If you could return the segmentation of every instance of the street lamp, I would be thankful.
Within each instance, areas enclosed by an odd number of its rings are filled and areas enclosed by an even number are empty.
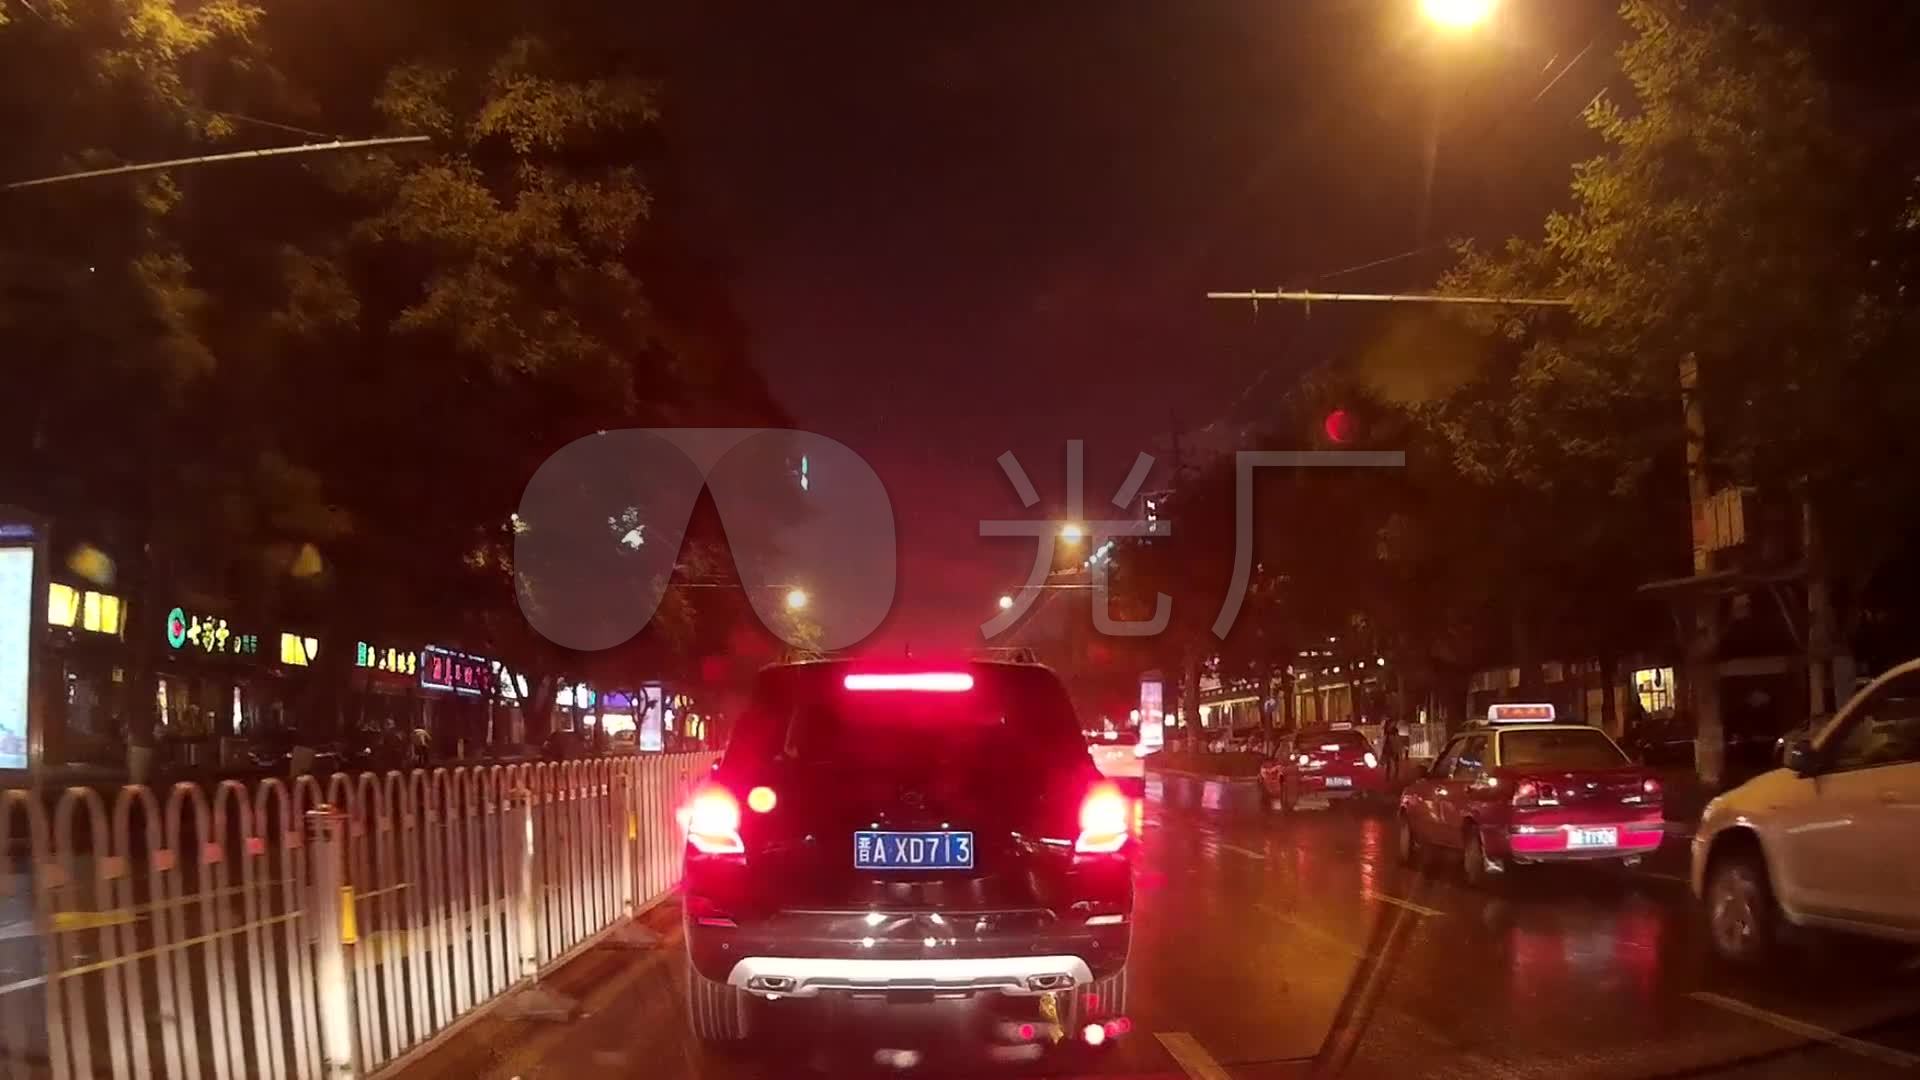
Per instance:
[[[1066,523],[1059,528],[1059,538],[1070,543],[1078,543],[1084,536],[1084,530],[1078,523]]]
[[[790,589],[785,596],[785,605],[789,611],[799,611],[805,609],[809,602],[809,595],[803,589],[796,587]]]
[[[1002,610],[1008,610],[1014,605],[1014,600],[1012,596],[1004,594],[998,598],[998,607]]]
[[[1465,30],[1480,25],[1492,14],[1496,0],[1421,0],[1422,11],[1426,18],[1435,23],[1453,30]]]

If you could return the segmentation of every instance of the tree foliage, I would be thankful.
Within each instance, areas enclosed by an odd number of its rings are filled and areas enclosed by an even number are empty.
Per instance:
[[[616,656],[572,656],[532,636],[514,606],[511,515],[527,477],[554,449],[592,431],[673,422],[778,422],[725,298],[726,282],[664,216],[648,174],[669,167],[657,130],[659,89],[635,64],[632,19],[577,19],[573,5],[253,5],[233,0],[54,0],[11,6],[0,30],[0,114],[9,121],[8,173],[14,177],[314,139],[322,132],[429,135],[426,148],[300,157],[61,185],[0,196],[10,242],[0,261],[0,323],[17,391],[4,396],[9,496],[50,510],[71,534],[102,529],[119,549],[144,553],[120,585],[150,607],[145,587],[190,588],[347,642],[372,633],[449,641],[492,652],[533,673],[653,675],[684,661],[699,604],[675,592],[646,634]]]

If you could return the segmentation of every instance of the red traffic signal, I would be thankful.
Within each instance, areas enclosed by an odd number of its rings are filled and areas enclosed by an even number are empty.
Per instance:
[[[1327,414],[1323,421],[1323,431],[1328,441],[1337,444],[1346,444],[1353,436],[1354,422],[1351,416],[1346,410],[1337,408]]]

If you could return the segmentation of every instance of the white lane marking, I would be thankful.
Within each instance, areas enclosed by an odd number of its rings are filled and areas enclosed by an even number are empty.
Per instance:
[[[1363,952],[1342,939],[1317,927],[1299,920],[1265,904],[1255,904],[1257,909],[1277,919],[1299,931],[1303,934],[1320,942],[1357,960],[1362,960],[1366,957]]]
[[[1694,999],[1775,1027],[1801,1037],[1818,1041],[1897,1068],[1909,1069],[1920,1067],[1920,1056],[1850,1036],[1816,1025],[1754,1006],[1736,999],[1705,991],[1697,991],[1689,994]]]
[[[1443,911],[1415,903],[1383,893],[1373,893],[1372,898],[1390,903],[1425,916],[1439,916],[1447,914]]]
[[[1201,1045],[1192,1035],[1184,1032],[1155,1033],[1155,1037],[1191,1080],[1231,1080],[1228,1073]]]
[[[1222,849],[1234,852],[1256,860],[1265,860],[1267,856],[1263,853],[1221,841],[1216,841],[1216,846]]]

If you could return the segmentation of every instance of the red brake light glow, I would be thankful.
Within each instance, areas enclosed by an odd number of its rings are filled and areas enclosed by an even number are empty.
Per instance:
[[[750,809],[757,813],[767,813],[774,809],[778,798],[772,788],[763,785],[752,788],[748,793],[747,804]]]
[[[1524,779],[1515,786],[1512,804],[1517,807],[1546,806],[1559,806],[1556,791],[1552,786]]]
[[[971,691],[974,685],[973,675],[965,672],[922,672],[918,673],[850,673],[843,678],[843,687],[849,691],[894,691],[961,692]]]
[[[738,803],[731,793],[716,785],[708,785],[697,791],[683,813],[688,841],[697,851],[706,854],[737,854],[745,852],[739,831],[741,815]]]
[[[1118,851],[1127,842],[1132,815],[1129,801],[1113,784],[1102,783],[1093,787],[1082,803],[1079,816],[1080,832],[1075,844],[1075,851],[1085,853],[1108,853]]]
[[[1653,778],[1648,778],[1643,782],[1642,789],[1645,794],[1651,796],[1656,796],[1660,795],[1662,790],[1660,780]]]

